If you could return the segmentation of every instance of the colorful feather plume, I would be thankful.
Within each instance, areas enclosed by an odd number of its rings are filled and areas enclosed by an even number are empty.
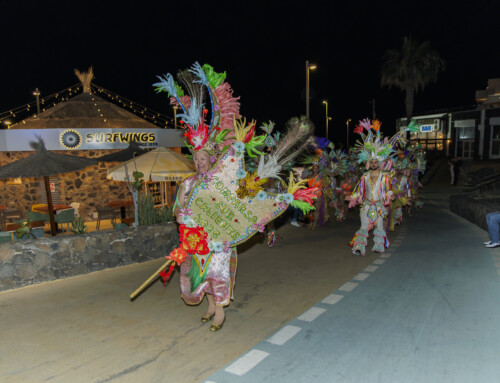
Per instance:
[[[277,162],[276,157],[271,154],[267,156],[267,162],[266,160],[266,156],[262,155],[261,154],[259,164],[257,170],[257,174],[261,179],[265,178],[267,179],[271,178],[282,179],[279,175],[282,167]]]
[[[233,130],[233,120],[242,118],[239,112],[240,106],[239,97],[234,97],[232,88],[228,83],[222,82],[214,91],[218,103],[217,107],[220,113],[220,120],[217,122],[221,129],[228,129]]]
[[[192,67],[192,68],[188,70],[198,78],[192,82],[197,83],[204,85],[208,87],[209,86],[209,82],[206,74],[203,70],[203,69],[198,62],[195,62]]]
[[[213,68],[213,67],[208,64],[204,64],[202,67],[207,77],[210,88],[214,89],[218,87],[226,78],[226,72],[220,73],[215,72]]]
[[[197,103],[196,99],[192,99],[190,106],[186,111],[186,113],[179,114],[176,116],[184,121],[184,122],[192,127],[195,127],[198,123],[201,118],[202,118],[202,114],[203,104],[197,107]]]
[[[168,92],[169,96],[177,97],[177,93],[176,89],[175,82],[171,74],[166,74],[162,79],[161,75],[156,77],[161,81],[153,84],[157,93],[162,92]]]

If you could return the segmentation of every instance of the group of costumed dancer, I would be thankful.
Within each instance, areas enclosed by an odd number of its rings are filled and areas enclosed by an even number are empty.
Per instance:
[[[226,73],[218,73],[208,64],[201,66],[196,62],[190,69],[178,72],[176,78],[169,74],[159,77],[160,81],[154,85],[158,92],[168,92],[172,104],[183,110],[178,116],[185,131],[186,147],[190,150],[197,172],[181,181],[174,207],[174,213],[179,224],[180,245],[168,255],[166,264],[130,296],[134,299],[140,290],[160,274],[166,283],[176,265],[180,265],[180,286],[182,299],[189,305],[199,305],[206,296],[208,304],[206,314],[201,317],[202,322],[211,322],[210,331],[221,330],[226,319],[224,309],[232,299],[237,263],[236,246],[259,232],[267,236],[267,246],[273,246],[281,238],[276,232],[273,220],[286,211],[293,215],[291,225],[314,229],[332,221],[328,211],[333,207],[335,220],[343,222],[349,209],[359,204],[361,225],[350,244],[354,254],[364,256],[369,232],[373,228],[374,244],[372,251],[382,253],[389,244],[386,233],[402,222],[403,210],[422,206],[418,200],[419,176],[425,169],[425,153],[420,147],[406,147],[405,132],[416,130],[414,123],[390,139],[383,138],[379,121],[362,120],[354,131],[362,137],[350,151],[338,150],[326,139],[314,136],[312,123],[304,117],[290,119],[284,132],[276,131],[274,123],[263,123],[258,129],[255,121],[247,122],[239,113],[240,104],[226,80]]]

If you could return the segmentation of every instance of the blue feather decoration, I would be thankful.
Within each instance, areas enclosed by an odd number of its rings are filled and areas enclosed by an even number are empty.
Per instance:
[[[188,113],[178,114],[177,116],[178,118],[183,120],[184,122],[193,127],[197,125],[200,118],[201,117],[202,109],[204,105],[197,106],[197,103],[195,98],[193,98],[190,106],[187,112]]]
[[[209,88],[209,82],[205,73],[202,68],[198,62],[195,62],[192,67],[192,68],[188,70],[196,76],[197,76],[199,80],[192,81],[195,83],[203,84]]]
[[[166,74],[163,79],[160,75],[156,77],[160,80],[160,82],[154,83],[153,86],[154,86],[157,93],[165,91],[169,93],[169,96],[177,97],[177,93],[174,80],[171,74]]]

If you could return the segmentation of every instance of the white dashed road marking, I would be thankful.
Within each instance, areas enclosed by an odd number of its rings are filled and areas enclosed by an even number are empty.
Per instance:
[[[391,256],[391,254],[389,253],[385,253],[380,256],[382,258],[390,258]]]
[[[379,265],[383,264],[384,262],[385,264],[385,260],[383,259],[377,259],[372,263]]]
[[[335,304],[343,298],[343,295],[336,294],[332,294],[322,300],[322,303],[328,304],[332,305]]]
[[[373,272],[377,270],[378,268],[378,266],[369,265],[371,266],[367,266],[364,270],[366,272]]]
[[[301,329],[300,327],[289,325],[287,325],[280,330],[269,338],[267,342],[277,345],[282,345],[284,344],[290,339],[298,333]]]
[[[326,311],[326,309],[315,307],[313,307],[307,311],[297,318],[299,320],[310,322],[314,320]]]
[[[345,291],[349,292],[351,291],[359,285],[358,283],[352,282],[347,282],[338,289],[341,291]]]
[[[241,376],[245,374],[267,357],[269,353],[260,350],[254,349],[249,352],[242,357],[237,360],[232,364],[225,369],[226,372],[236,375]]]
[[[368,278],[370,274],[366,273],[360,273],[354,277],[352,278],[355,280],[359,281],[363,281],[367,278]]]

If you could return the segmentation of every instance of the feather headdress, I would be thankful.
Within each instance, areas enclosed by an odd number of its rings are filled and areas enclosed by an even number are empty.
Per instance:
[[[171,98],[171,103],[180,107],[182,111],[178,116],[186,126],[186,144],[192,151],[205,150],[212,152],[219,150],[228,142],[228,133],[234,130],[234,120],[240,118],[239,109],[239,97],[233,97],[233,91],[229,84],[225,82],[226,73],[217,73],[208,63],[202,66],[196,61],[189,70],[179,72],[177,78],[184,88],[176,82],[170,73],[163,76],[158,76],[159,82],[153,84],[157,92],[167,92]],[[186,96],[184,87],[188,93]],[[207,103],[202,103],[206,99]]]
[[[363,163],[375,159],[381,163],[389,159],[395,152],[398,145],[405,146],[407,141],[405,137],[406,132],[411,132],[418,131],[418,127],[414,121],[411,122],[408,127],[398,132],[391,138],[383,137],[381,130],[381,122],[377,120],[371,121],[367,118],[360,121],[354,130],[354,132],[359,134],[362,140],[356,142],[355,148],[358,158],[358,163]]]

